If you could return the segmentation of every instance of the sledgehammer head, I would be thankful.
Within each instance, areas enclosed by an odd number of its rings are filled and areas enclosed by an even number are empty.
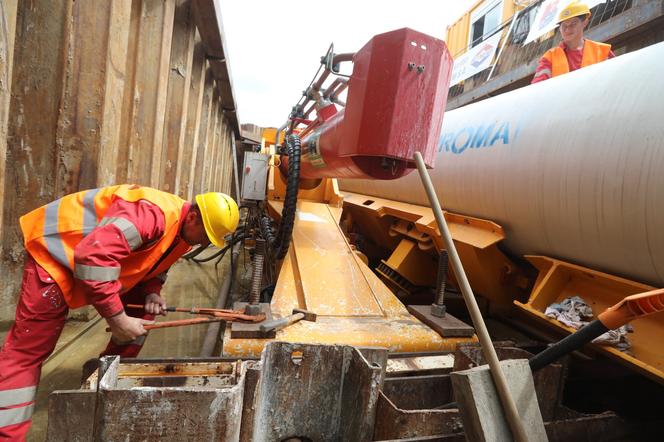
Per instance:
[[[293,309],[292,314],[296,314],[300,313],[304,315],[305,316],[301,319],[307,321],[316,322],[317,317],[316,313],[307,310],[301,309],[295,308],[297,309]]]

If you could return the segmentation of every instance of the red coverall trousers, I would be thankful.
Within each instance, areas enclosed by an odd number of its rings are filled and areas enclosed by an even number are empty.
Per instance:
[[[0,351],[0,440],[24,441],[30,426],[42,364],[52,353],[64,326],[68,311],[62,292],[58,286],[47,273],[28,255],[26,259],[19,300],[16,310],[16,318],[6,337],[5,343]],[[111,340],[102,355],[116,354],[125,357],[136,357],[142,347],[144,336],[130,344],[124,345],[117,345]],[[121,297],[124,304],[131,303],[143,304],[146,295],[137,287]],[[152,320],[154,316],[146,314],[143,310],[126,309],[126,313],[131,316]]]

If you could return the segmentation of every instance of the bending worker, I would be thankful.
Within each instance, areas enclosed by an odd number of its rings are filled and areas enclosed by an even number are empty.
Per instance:
[[[151,321],[155,314],[165,314],[166,302],[159,294],[168,268],[195,244],[223,246],[225,235],[236,230],[239,218],[238,208],[234,200],[221,193],[208,193],[196,196],[194,203],[190,203],[172,194],[136,185],[116,185],[67,195],[21,217],[20,222],[27,253],[20,295],[16,311],[16,319],[0,352],[0,439],[23,440],[29,428],[42,363],[52,353],[64,325],[69,309],[92,304],[111,327],[112,338],[102,355],[115,354],[127,357],[137,357],[147,332],[143,326]],[[130,303],[141,304],[146,307],[137,311],[126,310],[124,306]]]
[[[594,64],[599,63],[615,56],[611,49],[611,45],[593,41],[584,38],[584,30],[588,25],[591,14],[587,5],[578,1],[573,1],[560,12],[558,22],[562,41],[560,45],[549,50],[542,56],[537,67],[532,83],[536,83],[560,75]]]

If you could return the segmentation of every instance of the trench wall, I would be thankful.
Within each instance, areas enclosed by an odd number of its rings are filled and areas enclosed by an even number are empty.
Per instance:
[[[2,221],[0,228],[0,323],[5,329],[13,319],[25,253],[18,218],[33,209],[69,193],[116,183],[135,183],[175,193],[187,199],[200,192],[219,191],[233,195],[231,145],[235,130],[224,104],[233,99],[229,81],[220,80],[214,73],[202,35],[210,29],[199,29],[195,12],[202,16],[200,8],[215,7],[214,2],[195,1],[191,0],[82,0],[1,0],[0,5],[0,217]]]

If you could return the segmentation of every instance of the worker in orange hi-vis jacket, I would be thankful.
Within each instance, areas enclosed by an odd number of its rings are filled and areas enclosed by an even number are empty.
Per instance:
[[[611,49],[611,45],[593,41],[584,38],[584,30],[588,25],[591,14],[587,5],[578,1],[573,1],[560,12],[558,22],[561,36],[563,41],[557,46],[547,51],[541,58],[537,67],[532,83],[536,83],[560,75],[594,64],[599,63],[615,56]]]
[[[167,192],[136,185],[117,185],[70,194],[21,216],[20,222],[27,254],[15,321],[0,352],[0,440],[24,440],[30,425],[42,364],[53,351],[64,325],[69,309],[92,304],[110,326],[112,338],[102,355],[116,354],[126,357],[137,357],[147,332],[143,326],[151,322],[156,314],[165,314],[166,302],[159,294],[168,268],[194,245],[212,243],[219,247],[224,245],[224,236],[238,228],[239,213],[236,202],[226,195],[214,192],[197,195],[193,204]],[[130,303],[144,305],[142,309],[124,309]]]

